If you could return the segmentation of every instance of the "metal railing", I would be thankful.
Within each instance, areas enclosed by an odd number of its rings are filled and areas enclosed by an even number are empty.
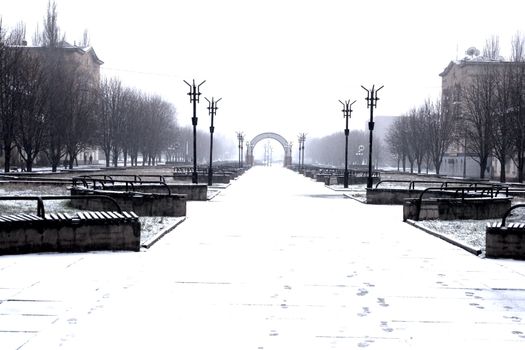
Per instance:
[[[141,179],[137,176],[136,180],[116,180],[108,175],[103,178],[99,178],[90,176],[76,177],[72,179],[75,187],[80,183],[87,189],[98,190],[96,189],[109,190],[111,185],[113,186],[121,184],[125,186],[125,192],[133,192],[136,190],[136,186],[147,185],[159,185],[167,190],[168,195],[171,195],[171,190],[165,181],[145,181]],[[97,183],[101,185],[97,188]]]
[[[506,222],[507,218],[513,210],[517,208],[521,208],[525,207],[525,204],[523,203],[521,204],[517,204],[513,206],[510,207],[504,214],[502,218],[502,221],[501,226],[504,227],[506,226]]]
[[[485,183],[485,187],[478,186],[466,187],[468,186],[445,187],[430,187],[423,190],[418,197],[416,201],[416,221],[419,221],[423,197],[426,193],[433,192],[437,192],[447,194],[452,196],[452,198],[459,198],[463,201],[467,198],[492,198],[497,197],[500,193],[501,188],[506,190],[505,194],[508,198],[508,187],[500,186],[487,186]]]
[[[492,184],[480,182],[454,181],[425,180],[381,180],[375,185],[376,190],[380,184],[387,183],[408,183],[408,190],[415,190],[416,184],[442,184],[439,188],[444,189],[449,189],[452,187],[449,185],[466,185],[463,187],[472,188],[483,188],[492,187],[501,189],[505,188],[508,194],[509,185],[497,184]]]

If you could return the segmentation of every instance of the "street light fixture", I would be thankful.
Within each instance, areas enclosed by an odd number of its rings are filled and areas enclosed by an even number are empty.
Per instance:
[[[215,101],[213,97],[211,101],[206,98],[205,98],[208,102],[209,106],[207,108],[211,117],[210,136],[210,157],[208,175],[208,186],[212,186],[213,173],[213,169],[212,165],[213,159],[213,143],[214,123],[214,119],[217,109],[218,109],[217,104],[222,98],[219,98],[219,99]]]
[[[348,168],[348,144],[349,130],[348,119],[351,118],[352,108],[351,110],[352,105],[356,102],[354,99],[354,101],[350,103],[350,100],[345,100],[347,101],[343,102],[340,100],[338,101],[343,105],[343,109],[342,111],[346,120],[345,128],[344,133],[345,131],[345,160],[344,183],[344,188],[348,188],[349,177]]]
[[[244,133],[242,132],[237,132],[238,143],[239,155],[239,168],[243,168],[243,164],[242,160],[243,156],[243,151]]]
[[[375,91],[375,85],[373,85],[371,90],[366,89],[364,86],[360,86],[367,91],[367,96],[365,99],[367,102],[367,108],[370,108],[370,120],[368,124],[370,133],[369,138],[369,152],[368,171],[367,188],[372,188],[373,183],[372,174],[372,146],[374,124],[373,117],[373,111],[377,106],[377,102],[379,99],[376,94],[385,86],[382,86]]]
[[[193,131],[193,164],[192,183],[198,184],[197,163],[197,140],[196,142],[197,136],[196,128],[198,121],[196,107],[197,103],[199,103],[200,99],[200,86],[204,84],[205,80],[196,86],[194,79],[192,84],[191,84],[184,80],[185,83],[190,87],[190,91],[188,94],[190,97],[190,103],[193,103],[193,115],[192,119]]]
[[[304,151],[305,145],[306,133],[302,133],[298,135],[299,147],[299,168],[300,170],[304,170]]]

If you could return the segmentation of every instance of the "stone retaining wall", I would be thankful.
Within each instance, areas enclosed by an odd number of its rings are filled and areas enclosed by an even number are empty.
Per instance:
[[[501,218],[511,206],[511,197],[499,197],[495,198],[467,198],[463,199],[455,198],[429,198],[422,201],[419,217],[417,219],[417,205],[418,199],[412,198],[406,199],[403,206],[403,220],[411,219],[414,220],[429,220],[433,219],[450,220],[458,220],[471,219],[478,220],[496,218]]]
[[[226,175],[218,174],[214,174],[212,177],[212,183],[229,184],[232,179],[233,179],[233,175],[224,174]],[[179,181],[190,182],[192,181],[192,174],[184,174],[174,173],[173,177],[175,181]],[[198,183],[202,183],[207,184],[208,182],[208,175],[204,175],[200,174],[198,176]]]
[[[174,217],[186,216],[186,197],[183,195],[167,195],[146,193],[124,192],[98,190],[94,191],[76,187],[71,189],[71,195],[87,195],[91,194],[106,195],[116,200],[122,210],[135,212],[138,216],[176,216]],[[73,207],[81,210],[98,211],[102,211],[115,210],[113,203],[108,201],[85,198],[71,198],[71,204]]]
[[[493,226],[487,226],[486,231],[486,257],[493,258],[509,258],[525,260],[525,225],[523,224],[514,226],[512,224],[507,227],[502,227],[497,225]]]
[[[13,254],[43,252],[78,252],[98,250],[123,250],[140,251],[140,222],[137,220],[119,223],[103,222],[94,223],[80,222],[71,222],[39,221],[31,223],[15,224],[8,226],[4,225],[0,226],[0,254]]]
[[[205,184],[179,184],[167,183],[166,185],[168,186],[172,194],[182,195],[186,195],[186,200],[191,201],[207,201],[207,196],[208,186]],[[135,191],[139,192],[150,193],[163,194],[167,194],[167,190],[166,186],[162,185],[152,184],[146,184],[142,185],[135,185],[134,187]],[[124,192],[126,190],[126,186],[117,184],[115,185],[107,184],[106,189],[114,191],[119,191]],[[127,190],[131,190],[128,185]]]

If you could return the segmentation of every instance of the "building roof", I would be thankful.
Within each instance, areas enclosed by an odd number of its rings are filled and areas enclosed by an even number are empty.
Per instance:
[[[451,61],[444,70],[444,71],[439,74],[440,77],[446,76],[454,66],[459,66],[462,68],[467,65],[477,65],[496,64],[513,63],[505,60],[503,58],[493,59],[486,58],[486,57],[479,56],[471,59],[466,58],[461,60]]]
[[[92,46],[86,46],[84,47],[73,45],[65,41],[60,41],[62,42],[58,43],[58,47],[67,51],[72,51],[76,52],[81,55],[85,55],[86,54],[91,55],[91,56],[96,64],[101,65],[105,63],[101,60],[99,58],[95,52]],[[45,49],[46,47],[39,46],[17,45],[13,45],[16,47],[26,47],[32,49]]]

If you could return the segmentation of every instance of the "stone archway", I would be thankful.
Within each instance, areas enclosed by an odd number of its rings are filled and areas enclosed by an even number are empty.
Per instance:
[[[284,166],[291,166],[292,162],[292,156],[291,151],[292,153],[291,147],[288,141],[282,136],[276,133],[270,132],[266,132],[260,134],[256,136],[247,144],[246,159],[246,164],[253,166],[254,162],[253,151],[258,142],[262,140],[270,138],[275,140],[279,142],[282,146],[284,150]]]

